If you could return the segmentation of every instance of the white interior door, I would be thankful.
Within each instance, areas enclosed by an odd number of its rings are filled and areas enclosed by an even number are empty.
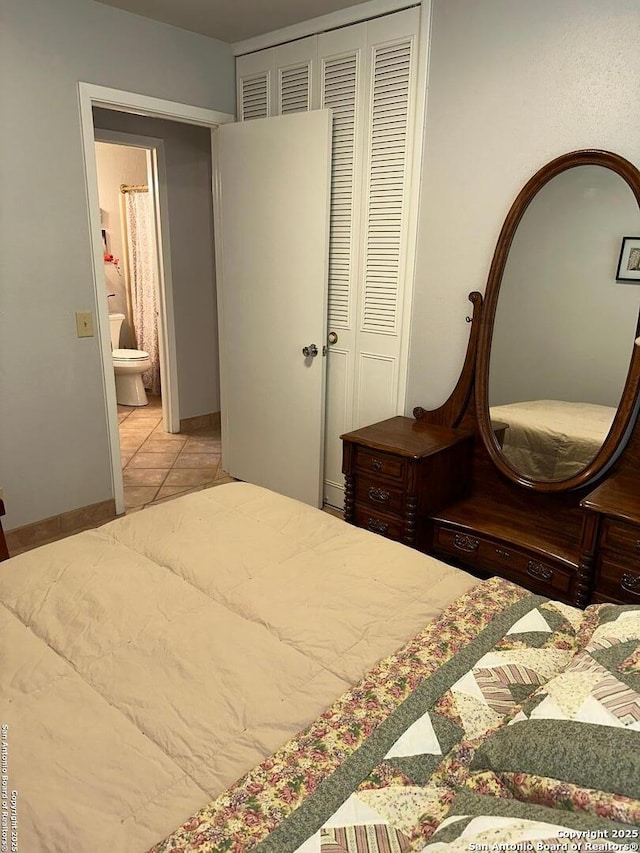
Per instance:
[[[321,504],[324,428],[325,361],[323,350],[326,337],[330,177],[331,111],[321,110],[222,126],[215,131],[217,284],[220,334],[222,437],[222,467],[234,477],[266,487],[316,506]],[[317,346],[318,355],[305,357],[303,347]]]

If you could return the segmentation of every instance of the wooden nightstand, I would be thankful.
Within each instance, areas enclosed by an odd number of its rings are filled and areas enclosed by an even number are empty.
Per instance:
[[[619,475],[609,478],[580,502],[586,513],[582,545],[581,560],[587,568],[594,567],[594,584],[590,603],[612,602],[617,603],[640,604],[640,484],[636,477]]]
[[[424,424],[412,418],[399,416],[343,435],[343,472],[345,476],[345,521],[425,551],[426,537],[426,518],[428,514],[460,498],[465,489],[473,439],[470,432]]]

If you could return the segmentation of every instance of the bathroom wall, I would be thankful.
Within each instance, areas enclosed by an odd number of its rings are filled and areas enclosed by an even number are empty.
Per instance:
[[[95,311],[93,271],[77,82],[82,81],[233,114],[235,107],[234,58],[230,45],[88,0],[1,0],[0,13],[0,121],[3,131],[0,141],[0,259],[0,478],[7,510],[7,530],[113,497],[101,351],[97,337],[77,339],[75,311]]]
[[[147,155],[145,150],[121,145],[97,142],[95,146],[98,175],[98,187],[102,220],[102,227],[107,233],[108,252],[120,261],[118,268],[109,262],[104,265],[106,291],[109,295],[109,312],[127,314],[127,299],[124,260],[120,184],[141,185],[147,183]],[[128,326],[121,333],[121,345],[128,347],[134,345]]]
[[[213,232],[211,138],[209,129],[191,125],[103,109],[94,109],[94,126],[98,129],[117,131],[160,139],[164,142],[169,237],[172,273],[178,383],[179,417],[183,419],[220,411],[218,337]]]

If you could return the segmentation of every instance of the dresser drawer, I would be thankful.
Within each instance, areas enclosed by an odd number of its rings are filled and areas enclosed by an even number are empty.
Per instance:
[[[613,549],[635,554],[640,562],[640,528],[635,525],[609,519],[605,519],[602,526],[601,541],[601,546]]]
[[[617,560],[615,556],[604,553],[599,556],[596,586],[596,592],[609,593],[617,599],[621,599],[628,603],[640,603],[640,561],[637,569],[632,569]]]
[[[535,586],[542,591],[567,594],[571,588],[572,576],[570,571],[552,563],[539,559],[530,553],[502,545],[488,538],[457,532],[448,528],[438,527],[435,533],[436,548],[454,556],[468,565],[507,577],[517,583],[519,582],[528,587]]]
[[[478,537],[457,532],[450,529],[438,526],[435,530],[434,539],[434,544],[437,549],[453,555],[463,560],[470,565],[476,565],[480,544],[480,540]]]
[[[391,518],[370,508],[356,505],[355,512],[355,522],[356,526],[360,527],[379,534],[387,538],[397,541],[402,540],[404,535],[404,524],[402,520],[395,518]]]
[[[402,514],[404,507],[404,494],[401,489],[388,486],[377,479],[361,477],[359,477],[356,486],[356,502],[387,513],[391,513]]]
[[[362,447],[356,447],[356,468],[360,471],[371,474],[377,474],[400,481],[404,479],[406,464],[406,460],[400,457]]]

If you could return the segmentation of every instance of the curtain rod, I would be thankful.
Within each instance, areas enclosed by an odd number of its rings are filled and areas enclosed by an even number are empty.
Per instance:
[[[120,184],[120,193],[137,192],[148,192],[148,185],[130,185]]]

